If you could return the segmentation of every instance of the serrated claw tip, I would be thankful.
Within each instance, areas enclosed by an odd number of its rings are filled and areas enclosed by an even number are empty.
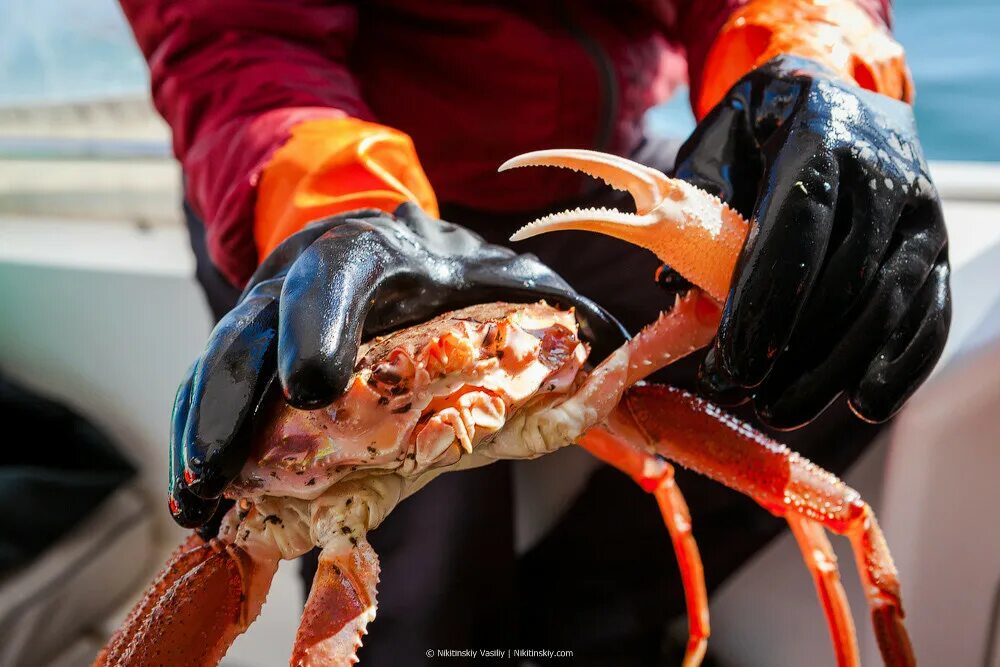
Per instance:
[[[746,239],[748,224],[740,215],[715,196],[685,181],[671,178],[651,168],[619,156],[580,149],[557,149],[530,152],[510,159],[501,166],[500,171],[529,166],[551,166],[574,170],[600,179],[614,188],[626,191],[634,198],[636,214],[601,208],[578,209],[544,216],[519,229],[510,237],[510,241],[520,241],[546,232],[560,230],[577,230],[597,232],[621,239],[650,250],[694,284],[702,288],[719,302],[725,301],[738,255]]]

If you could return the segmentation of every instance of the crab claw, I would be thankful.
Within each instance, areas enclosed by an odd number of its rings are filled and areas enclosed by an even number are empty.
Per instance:
[[[521,228],[510,239],[516,241],[554,230],[582,230],[598,232],[628,241],[652,251],[664,262],[720,302],[725,300],[737,258],[747,236],[748,226],[746,220],[717,197],[682,180],[670,178],[658,171],[619,156],[581,149],[554,149],[527,153],[513,158],[501,165],[499,171],[528,166],[553,166],[571,169],[599,178],[614,188],[629,192],[634,198],[636,214],[601,208],[578,209],[545,216]]]
[[[378,558],[371,546],[363,537],[354,537],[350,544],[327,547],[320,554],[318,567],[295,641],[290,664],[294,667],[347,665],[357,663],[356,651],[361,645],[367,624],[374,619],[376,611],[376,590],[379,572]]]

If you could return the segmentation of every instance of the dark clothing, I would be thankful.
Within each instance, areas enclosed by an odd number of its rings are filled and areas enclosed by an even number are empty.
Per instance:
[[[360,653],[362,665],[415,665],[428,648],[527,647],[574,650],[575,664],[659,664],[663,655],[664,625],[684,612],[684,598],[669,536],[653,499],[621,473],[605,465],[598,469],[557,526],[520,559],[514,552],[511,464],[500,462],[483,468],[443,476],[403,503],[369,537],[382,562],[378,617]],[[645,250],[607,237],[579,232],[537,236],[517,245],[517,250],[535,253],[580,292],[604,306],[633,332],[652,321],[669,302],[652,278],[659,261]],[[679,469],[676,478],[689,504],[710,590],[717,586],[785,527],[751,500],[704,477]],[[879,430],[855,419],[841,400],[808,428],[774,436],[828,470],[842,474]],[[506,244],[511,232],[546,210],[500,215],[444,204],[441,218],[472,228],[493,242]],[[225,298],[236,299],[225,280],[201,257],[198,272],[218,316],[226,311]],[[662,141],[645,141],[632,158],[661,170],[669,170],[677,147]],[[552,207],[607,205],[625,209],[628,205],[621,194],[601,188],[583,200],[563,202]],[[700,354],[669,368],[658,379],[689,388]],[[306,559],[305,576],[310,582],[315,561]],[[204,244],[195,237],[194,248],[204,254]]]

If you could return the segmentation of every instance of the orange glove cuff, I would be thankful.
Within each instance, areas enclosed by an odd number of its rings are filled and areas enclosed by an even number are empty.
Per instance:
[[[277,150],[262,172],[256,202],[254,234],[259,258],[263,259],[280,243],[310,222],[330,215],[361,208],[377,208],[390,212],[406,200],[415,202],[431,215],[437,218],[438,210],[436,198],[416,155],[412,141],[406,134],[384,126],[347,117],[309,120],[293,126],[290,140]]]
[[[841,76],[864,88],[907,102],[913,102],[913,84],[905,62],[903,47],[894,40],[888,30],[852,0],[754,0],[734,13],[724,25],[709,51],[704,68],[700,93],[694,103],[695,115],[701,120],[746,73],[779,55],[786,54],[809,58],[830,67]]]

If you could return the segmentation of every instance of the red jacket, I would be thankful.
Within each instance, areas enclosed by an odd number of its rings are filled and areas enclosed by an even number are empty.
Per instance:
[[[704,58],[719,28],[744,0],[637,0],[632,2],[505,0],[497,2],[385,0],[362,3],[328,0],[121,0],[150,68],[154,102],[174,131],[174,150],[184,169],[188,199],[206,223],[209,250],[214,262],[235,285],[242,285],[258,262],[253,233],[255,190],[263,166],[288,137],[290,127],[305,119],[348,116],[388,125],[410,135],[439,200],[492,210],[521,210],[539,207],[577,194],[581,183],[574,174],[557,169],[496,175],[496,167],[507,158],[528,150],[555,147],[584,147],[628,154],[639,139],[642,113],[666,98],[686,76],[697,94]],[[888,0],[856,0],[881,22],[888,24]]]

